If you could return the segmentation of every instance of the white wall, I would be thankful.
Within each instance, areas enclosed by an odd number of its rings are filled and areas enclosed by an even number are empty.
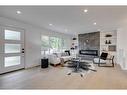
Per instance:
[[[47,35],[58,36],[62,37],[66,39],[68,39],[68,47],[71,42],[72,37],[71,36],[56,32],[55,32],[48,30],[35,26],[23,23],[19,21],[9,19],[1,17],[0,18],[0,25],[8,26],[13,27],[20,28],[25,30],[25,66],[26,68],[38,65],[40,63],[41,55],[41,36],[42,34]]]
[[[127,70],[127,27],[125,26],[122,27],[117,30],[117,63],[120,64],[121,68],[125,70]]]

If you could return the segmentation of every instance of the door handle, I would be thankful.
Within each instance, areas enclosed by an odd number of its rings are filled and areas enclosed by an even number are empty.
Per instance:
[[[22,53],[24,53],[24,48],[22,48]]]

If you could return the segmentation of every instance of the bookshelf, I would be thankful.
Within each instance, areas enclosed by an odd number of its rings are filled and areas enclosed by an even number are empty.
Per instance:
[[[112,31],[110,32],[100,32],[100,54],[103,52],[107,52],[111,55],[114,55],[115,57],[116,58],[116,54],[117,50],[116,52],[117,44],[117,32],[116,31]],[[107,37],[107,35],[108,35],[108,36]],[[109,35],[110,35],[110,36],[109,37]],[[115,60],[116,60],[116,59],[115,59]]]

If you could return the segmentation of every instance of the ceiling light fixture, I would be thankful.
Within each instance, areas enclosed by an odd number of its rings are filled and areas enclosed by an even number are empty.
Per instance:
[[[16,11],[17,14],[21,14],[21,11]]]
[[[85,14],[87,12],[89,11],[86,9],[84,9]]]
[[[95,22],[92,24],[96,25],[98,23]]]
[[[52,26],[54,24],[49,24],[49,26]]]

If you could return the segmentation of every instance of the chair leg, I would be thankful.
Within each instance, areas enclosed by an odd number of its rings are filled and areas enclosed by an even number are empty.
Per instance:
[[[102,67],[99,65],[101,64],[100,61],[100,57],[99,60],[98,67]]]
[[[102,67],[100,65],[100,63],[96,63],[93,61],[94,64],[98,64],[98,67]]]
[[[100,67],[100,63],[98,63],[98,67]]]
[[[114,67],[114,62],[112,58],[112,67]]]

